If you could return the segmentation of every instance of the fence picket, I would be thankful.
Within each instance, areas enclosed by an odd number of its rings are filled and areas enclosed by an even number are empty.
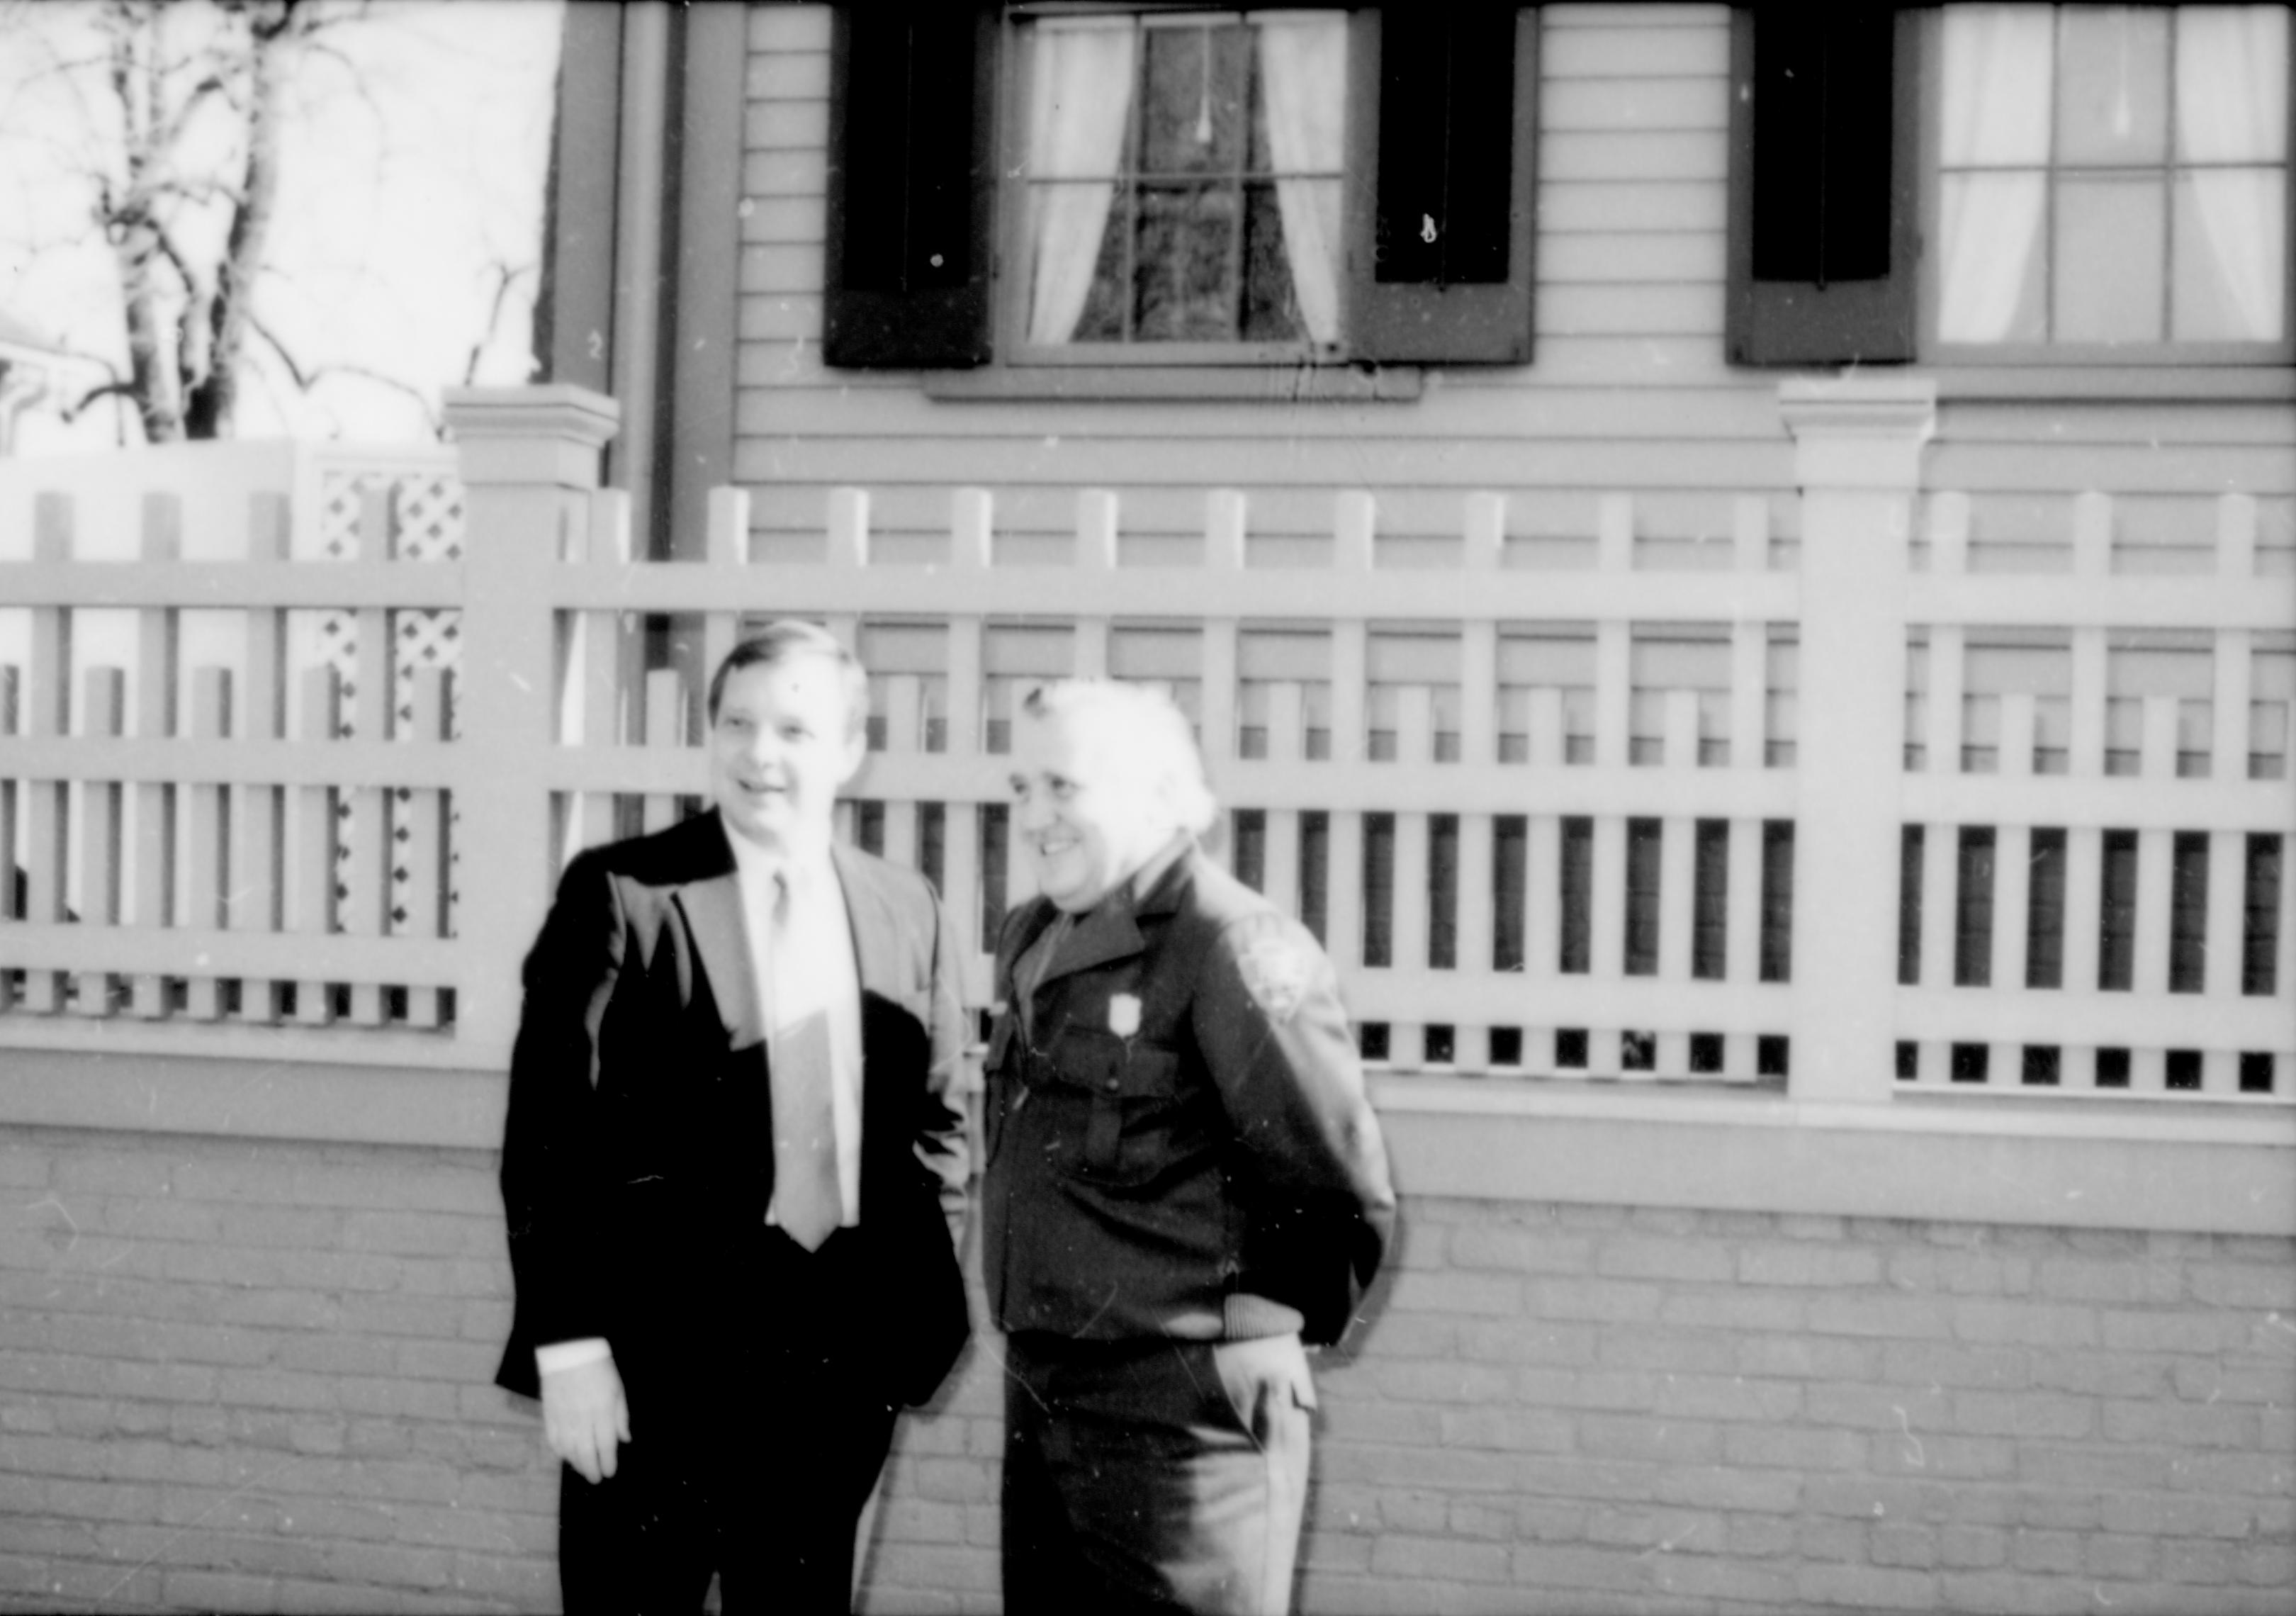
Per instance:
[[[685,727],[689,704],[682,676],[676,669],[662,669],[650,671],[645,677],[645,746],[650,751],[668,752],[682,749],[685,743]],[[649,792],[643,798],[641,828],[647,834],[664,829],[676,821],[677,798],[668,792]]]
[[[141,783],[133,787],[129,808],[135,877],[134,923],[139,926],[163,927],[169,923],[176,874],[176,789],[163,783]],[[137,611],[133,729],[139,737],[165,738],[171,734],[180,628],[180,612],[162,608]],[[152,490],[141,500],[141,558],[146,562],[172,562],[181,560],[181,508],[179,496],[172,491]],[[129,980],[131,1013],[141,1019],[157,1019],[168,1013],[168,980],[147,972]]]
[[[115,927],[122,923],[123,790],[116,782],[88,779],[79,786],[78,832],[74,839],[79,856],[79,923],[90,927]],[[95,667],[86,670],[80,734],[90,738],[116,740],[125,733],[126,675],[117,667]],[[108,972],[78,972],[73,984],[73,1009],[83,1017],[103,1018],[114,1013],[113,979]]]
[[[1324,947],[1342,971],[1365,965],[1365,819],[1360,810],[1332,810],[1327,816]],[[1332,633],[1330,760],[1340,767],[1360,766],[1367,759],[1368,629],[1361,619],[1336,623]],[[1339,545],[1343,564],[1370,565],[1373,507],[1368,495],[1341,495]]]
[[[291,931],[323,937],[332,931],[336,910],[336,877],[339,824],[335,792],[324,786],[304,786],[293,790],[294,880],[291,888]],[[332,745],[340,734],[340,677],[331,665],[308,670],[302,677],[301,740],[314,745]],[[334,1021],[333,987],[324,980],[299,980],[292,985],[295,1021],[307,1026],[326,1026]]]
[[[20,886],[20,870],[15,859],[24,782],[0,774],[0,923],[25,920]],[[21,733],[21,670],[15,666],[0,664],[0,739],[12,738]],[[0,969],[0,1014],[17,1007],[19,972],[10,969]]]
[[[504,1036],[516,1008],[444,946],[455,792],[476,792],[498,823],[539,821],[581,845],[668,822],[704,774],[691,741],[704,676],[757,613],[809,617],[857,649],[888,635],[876,753],[838,824],[939,878],[979,1001],[992,920],[1032,888],[999,763],[1010,701],[1050,673],[1111,674],[1168,693],[1195,721],[1214,783],[1270,900],[1316,923],[1390,1069],[1749,1083],[1792,1047],[1792,1083],[1818,1099],[1880,1099],[1899,1087],[2070,1096],[2128,1071],[2128,1094],[2234,1098],[2259,1051],[2276,1062],[2271,1103],[2289,1100],[2293,882],[2282,882],[2269,993],[2243,993],[2251,837],[2287,833],[2287,780],[2248,777],[2252,708],[2280,677],[2255,588],[2256,501],[2218,498],[2214,570],[2162,584],[2116,577],[2111,497],[2070,500],[2071,579],[2010,578],[1971,562],[1972,500],[1931,495],[1917,550],[1861,482],[1806,479],[1791,570],[1770,577],[1770,498],[1732,504],[1726,579],[1663,570],[1660,507],[1612,493],[1593,506],[1593,563],[1531,578],[1508,561],[1506,496],[1463,499],[1456,577],[1381,564],[1380,509],[1365,491],[1333,496],[1329,565],[1292,574],[1250,565],[1251,506],[1236,489],[1205,490],[1201,568],[1126,568],[1119,496],[1080,493],[1066,563],[997,562],[990,493],[952,490],[947,568],[888,564],[873,554],[870,495],[831,494],[824,562],[750,568],[747,496],[713,496],[702,565],[634,559],[623,496],[496,465],[484,479],[490,523],[555,535],[549,565],[472,570],[523,586],[482,615],[512,641],[555,615],[554,651],[480,704],[493,730],[447,740],[450,685],[431,676],[391,734],[401,616],[463,605],[444,569],[378,568],[415,495],[362,473],[365,542],[320,585],[284,566],[295,505],[275,493],[251,505],[240,660],[181,643],[227,572],[175,562],[192,510],[160,488],[144,500],[144,561],[108,571],[0,571],[0,598],[30,611],[0,825],[30,848],[20,939],[51,927],[56,967],[18,947],[23,987],[7,1018],[108,1009],[122,982],[139,1017],[259,1022],[282,1013],[282,987],[156,947],[160,931],[240,970],[297,970],[291,951],[208,941],[237,933],[347,934],[308,951],[294,1015],[324,1029],[344,995],[353,1025],[445,1029],[447,991],[485,991],[487,1013],[434,1040],[443,1062]],[[356,711],[340,726],[336,690],[317,685],[283,740],[289,611],[340,608],[357,628]],[[2210,635],[2209,721],[2128,676],[2127,629]],[[105,739],[78,664],[112,656],[92,626],[75,656],[76,611],[135,611],[130,738]],[[1995,675],[2000,628],[2049,628],[2046,594],[2061,581],[2066,653],[2039,692]],[[1859,952],[1896,922],[1895,816],[1925,832],[1906,896],[1921,912],[1914,982],[1894,983],[1895,951]],[[652,612],[699,625],[674,669],[641,669],[636,624]],[[1789,936],[1775,874],[1860,924]],[[36,559],[67,562],[79,512],[62,496],[37,506]],[[519,865],[499,838],[466,897],[496,902]],[[507,752],[550,806],[536,816],[487,767]],[[2056,985],[2028,988],[2039,939],[2062,956]],[[1890,1038],[1917,1041],[1909,1085],[1886,1070]],[[1864,761],[1854,790],[1829,760],[1845,749]],[[1821,981],[1773,980],[1790,953]],[[541,707],[545,742],[507,732]],[[67,873],[82,927],[62,939]],[[529,529],[519,501],[562,503]]]
[[[393,868],[406,871],[404,883],[394,883],[398,901],[388,917],[390,934],[433,939],[444,934],[448,882],[449,794],[437,790],[414,788],[399,791],[391,804],[390,835]],[[421,669],[413,679],[405,737],[416,740],[447,739],[450,676],[445,669]],[[436,1029],[444,1023],[445,1013],[440,989],[422,984],[406,987],[405,1020],[411,1028]]]
[[[888,680],[884,715],[885,751],[900,757],[923,752],[922,681],[915,675],[896,675]],[[919,842],[919,805],[912,800],[894,799],[883,802],[883,855],[898,863],[916,868],[921,864]]]
[[[227,923],[226,897],[231,870],[224,786],[197,782],[184,788],[187,800],[186,902],[179,923],[193,930],[223,930]],[[203,747],[218,747],[229,737],[232,695],[230,670],[208,665],[193,671],[187,726],[191,741]],[[186,987],[185,1011],[193,1021],[214,1021],[224,1013],[223,982],[204,960],[195,956]]]
[[[1303,896],[1301,814],[1298,809],[1267,809],[1263,894],[1282,911],[1296,917],[1302,915]],[[1285,680],[1267,685],[1267,758],[1271,764],[1296,767],[1304,757],[1305,693],[1300,684]]]

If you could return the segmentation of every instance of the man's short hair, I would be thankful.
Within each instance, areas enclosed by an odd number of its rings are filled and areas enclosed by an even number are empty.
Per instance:
[[[865,669],[854,653],[824,628],[799,619],[778,619],[738,643],[726,655],[713,675],[707,695],[707,718],[713,726],[718,716],[725,685],[733,673],[751,666],[773,666],[794,656],[813,655],[832,662],[839,674],[847,714],[849,736],[864,732],[869,714],[870,700]]]
[[[1095,679],[1054,681],[1030,691],[1022,702],[1022,714],[1036,720],[1059,716],[1121,744],[1113,753],[1137,783],[1166,795],[1178,826],[1201,836],[1214,824],[1218,802],[1208,783],[1190,720],[1166,694],[1147,686]]]

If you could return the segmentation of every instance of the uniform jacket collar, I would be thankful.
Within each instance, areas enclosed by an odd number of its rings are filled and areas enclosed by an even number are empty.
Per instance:
[[[1193,862],[1201,856],[1193,838],[1184,837],[1176,851],[1159,855],[1163,868],[1152,875],[1148,889],[1135,898],[1131,881],[1074,922],[1074,927],[1036,985],[1039,991],[1054,980],[1139,954],[1146,947],[1138,922],[1175,914],[1191,876]],[[1039,900],[1016,939],[1010,964],[1017,963],[1037,937],[1053,923],[1059,912],[1047,901]]]

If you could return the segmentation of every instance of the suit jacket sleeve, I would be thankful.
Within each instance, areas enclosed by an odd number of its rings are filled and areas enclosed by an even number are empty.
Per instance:
[[[968,1055],[972,1043],[971,1020],[964,1005],[958,938],[945,910],[928,885],[925,890],[926,924],[930,933],[931,1062],[914,1148],[919,1161],[935,1180],[953,1251],[962,1255],[972,1154],[968,1123],[969,1104],[977,1084]]]
[[[569,866],[537,940],[524,964],[524,1005],[512,1054],[501,1174],[515,1294],[514,1327],[500,1378],[513,1390],[534,1391],[533,1346],[607,1333],[606,1322],[585,1263],[602,1243],[594,1228],[598,1163],[594,1101],[601,1025],[626,957],[627,931],[617,888],[601,862],[586,856]]]
[[[1396,1205],[1383,1138],[1371,1106],[1332,965],[1304,927],[1276,914],[1254,914],[1229,923],[1206,955],[1194,988],[1193,1027],[1249,1168],[1249,1182],[1242,1186],[1251,1212],[1243,1250],[1244,1283],[1256,1292],[1299,1308],[1306,1317],[1305,1338],[1329,1343],[1342,1335],[1392,1236]]]

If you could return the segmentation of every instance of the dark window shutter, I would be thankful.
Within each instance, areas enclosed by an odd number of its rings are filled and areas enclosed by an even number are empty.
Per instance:
[[[1386,7],[1357,36],[1351,94],[1359,135],[1350,168],[1356,221],[1350,260],[1350,347],[1358,357],[1398,362],[1526,362],[1530,357],[1538,24],[1536,12],[1509,4]]]
[[[823,342],[825,362],[840,367],[973,367],[989,357],[994,88],[996,14],[994,5],[912,2],[838,6],[832,33]]]
[[[1800,4],[1742,8],[1734,18],[1727,352],[1734,364],[1775,365],[1904,362],[1915,357],[1915,14],[1879,5]]]

